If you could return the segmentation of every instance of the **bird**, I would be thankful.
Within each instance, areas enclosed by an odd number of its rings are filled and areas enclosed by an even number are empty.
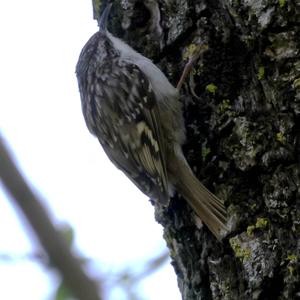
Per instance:
[[[182,151],[182,146],[185,142],[186,138],[182,106],[179,97],[179,89],[173,86],[162,71],[149,59],[136,51],[122,40],[112,35],[107,28],[107,23],[112,4],[108,3],[98,21],[99,30],[87,41],[80,54],[76,67],[76,71],[83,115],[88,129],[99,141],[108,157],[116,167],[122,171],[143,193],[164,207],[168,207],[171,198],[178,192],[187,202],[195,213],[219,241],[228,233],[227,223],[227,213],[223,202],[203,185],[193,173]]]

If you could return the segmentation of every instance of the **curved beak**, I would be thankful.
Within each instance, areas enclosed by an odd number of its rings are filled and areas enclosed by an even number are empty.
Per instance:
[[[98,22],[99,28],[100,31],[105,32],[107,28],[107,22],[111,7],[112,7],[112,3],[108,3],[101,15],[101,16]]]

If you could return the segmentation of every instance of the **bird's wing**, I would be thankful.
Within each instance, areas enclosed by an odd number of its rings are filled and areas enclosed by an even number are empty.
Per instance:
[[[101,70],[96,70],[92,87],[94,96],[90,98],[92,107],[92,115],[95,126],[94,131],[105,151],[114,164],[119,168],[145,193],[149,196],[155,198],[164,204],[167,204],[169,199],[168,182],[166,167],[165,146],[163,140],[160,122],[161,122],[156,98],[150,82],[141,70],[134,64],[122,61],[116,61],[114,67],[110,69],[111,73],[107,77],[102,75],[107,71],[103,65]]]

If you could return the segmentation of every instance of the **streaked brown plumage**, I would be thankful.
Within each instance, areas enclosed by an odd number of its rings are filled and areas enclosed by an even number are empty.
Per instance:
[[[196,213],[218,239],[227,231],[226,222],[226,211],[221,200],[207,190],[193,174],[182,152],[181,147],[185,140],[185,130],[178,90],[171,85],[163,73],[148,59],[135,51],[122,41],[112,36],[106,29],[106,23],[110,7],[107,7],[102,15],[99,26],[99,31],[93,35],[84,47],[80,55],[76,70],[80,92],[83,112],[88,129],[97,137],[110,160],[129,177],[142,192],[164,205],[168,205],[170,197],[175,189],[183,196]]]

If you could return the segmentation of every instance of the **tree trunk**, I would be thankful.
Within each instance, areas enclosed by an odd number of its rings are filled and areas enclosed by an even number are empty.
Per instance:
[[[195,226],[195,216],[178,194],[167,209],[156,207],[156,220],[164,226],[164,236],[170,251],[183,299],[300,299],[300,175],[300,64],[299,55],[300,33],[300,0],[218,0],[197,1],[181,0],[158,1],[116,0],[114,6],[109,27],[112,32],[159,65],[172,83],[176,85],[186,62],[198,44],[208,44],[208,49],[198,61],[181,91],[187,131],[187,142],[184,148],[185,154],[198,177],[206,186],[224,200],[230,216],[229,223],[232,228],[230,235],[220,244],[204,226]]]

